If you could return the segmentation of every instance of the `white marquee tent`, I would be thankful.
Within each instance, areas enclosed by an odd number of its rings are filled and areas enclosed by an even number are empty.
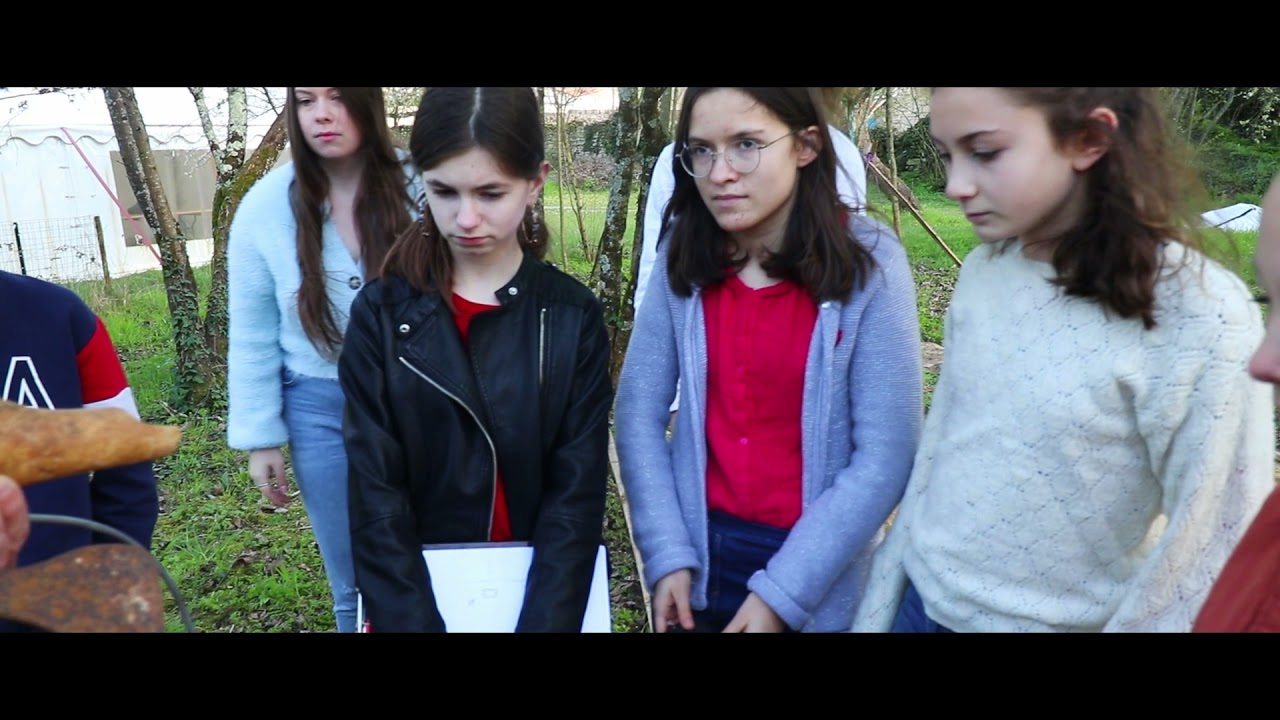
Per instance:
[[[1203,213],[1202,218],[1206,226],[1237,232],[1257,231],[1261,220],[1261,208],[1257,205],[1245,203],[1238,203],[1233,205]]]
[[[113,277],[159,268],[157,253],[141,239],[150,237],[145,221],[129,218],[133,197],[119,165],[117,142],[101,88],[89,88],[40,93],[34,88],[0,89],[0,268],[60,282],[101,278],[103,260]],[[194,265],[207,262],[211,254],[210,208],[191,198],[211,197],[212,158],[196,105],[187,87],[141,87],[134,88],[154,153],[169,167],[165,194],[189,198],[177,204],[197,236],[189,235],[188,251]],[[283,108],[283,88],[249,88],[248,93],[249,119],[248,148],[255,148],[276,115],[270,104]],[[216,136],[221,144],[226,134],[226,89],[206,88],[205,94]],[[94,219],[101,227],[101,250]],[[191,182],[210,187],[192,189]],[[170,193],[169,182],[180,186]]]

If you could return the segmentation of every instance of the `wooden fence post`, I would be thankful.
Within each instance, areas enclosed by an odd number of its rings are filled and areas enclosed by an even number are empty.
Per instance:
[[[112,280],[110,275],[105,244],[104,233],[100,216],[94,215],[94,223],[102,267],[105,293],[110,297],[112,294]]]

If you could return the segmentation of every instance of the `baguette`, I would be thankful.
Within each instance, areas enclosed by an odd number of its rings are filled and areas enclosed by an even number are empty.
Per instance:
[[[0,475],[8,475],[23,486],[83,473],[157,459],[173,453],[181,442],[181,431],[178,427],[144,423],[121,408],[48,409],[33,408],[0,399]]]

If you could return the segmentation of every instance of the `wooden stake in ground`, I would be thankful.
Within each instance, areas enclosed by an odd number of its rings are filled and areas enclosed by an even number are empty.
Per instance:
[[[890,177],[890,187],[897,189],[898,179],[894,134],[892,98],[892,87],[885,86],[885,103],[886,131],[888,142]],[[891,199],[893,224],[895,233],[901,238],[901,226],[900,201],[895,192]]]
[[[610,432],[608,448],[612,472],[623,509],[624,519],[626,524],[636,566],[638,579],[640,583],[647,621],[647,626],[650,633],[654,631],[652,616],[650,595],[644,584],[644,567],[641,555],[635,543],[629,506],[624,487],[620,479],[620,464],[612,432]]]
[[[887,185],[907,209],[953,260],[957,267],[962,266],[962,262],[940,236],[927,222],[919,212],[898,191],[895,184],[889,182],[882,172],[874,164],[868,163],[867,167],[876,173],[880,178],[885,179]]]

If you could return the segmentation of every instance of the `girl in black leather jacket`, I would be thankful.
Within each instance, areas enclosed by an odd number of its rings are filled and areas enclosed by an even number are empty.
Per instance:
[[[603,527],[607,481],[608,419],[612,400],[608,342],[600,303],[582,283],[544,263],[546,233],[531,213],[548,173],[539,111],[531,88],[433,88],[423,94],[409,146],[425,187],[421,218],[389,251],[381,278],[363,288],[354,303],[338,370],[346,398],[344,430],[349,459],[350,515],[357,583],[372,631],[446,631],[421,549],[424,544],[527,541],[534,551],[516,631],[580,631]]]

